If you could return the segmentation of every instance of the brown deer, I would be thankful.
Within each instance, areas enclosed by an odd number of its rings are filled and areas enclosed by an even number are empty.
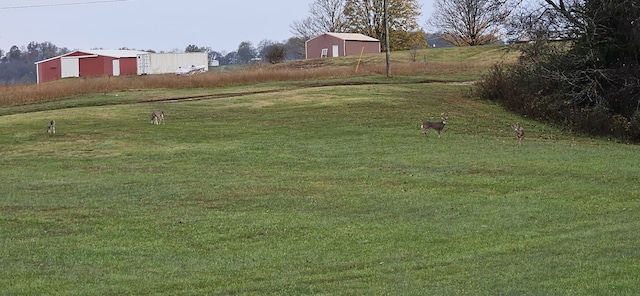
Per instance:
[[[164,112],[161,110],[156,110],[152,112],[151,117],[151,123],[156,125],[160,123],[161,121],[164,125]]]
[[[518,123],[514,125],[512,125],[512,128],[516,133],[517,138],[520,146],[521,144],[522,146],[525,135],[525,131],[523,127]]]
[[[47,130],[47,133],[55,133],[55,120],[51,120]]]
[[[427,133],[429,129],[433,129],[437,131],[438,133],[438,137],[440,137],[440,133],[446,124],[447,122],[448,117],[442,117],[442,121],[438,122],[423,121],[421,125],[424,135],[427,135]]]

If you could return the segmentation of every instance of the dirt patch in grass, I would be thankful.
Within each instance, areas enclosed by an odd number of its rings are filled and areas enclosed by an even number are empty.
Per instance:
[[[195,101],[215,99],[221,99],[261,94],[276,93],[280,92],[291,91],[291,87],[286,89],[273,89],[256,91],[236,92],[210,94],[186,96],[175,97],[145,100],[141,101],[141,103],[160,103],[164,102],[168,103],[179,102]],[[323,87],[340,86],[376,85],[387,84],[404,84],[407,82],[383,82],[361,81],[330,81],[306,83],[300,86],[298,89]],[[413,83],[434,83],[465,86],[472,85],[477,81],[452,81],[427,79],[429,80],[420,80]]]

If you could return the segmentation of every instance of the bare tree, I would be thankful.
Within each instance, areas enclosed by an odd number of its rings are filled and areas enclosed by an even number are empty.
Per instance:
[[[503,30],[512,11],[520,4],[521,0],[435,0],[435,10],[428,22],[430,25],[442,30],[441,38],[457,46],[471,46],[488,44],[501,40],[503,34]]]
[[[545,0],[538,0],[536,1],[530,1],[525,5],[521,5],[521,9],[515,11],[510,19],[507,33],[510,40],[517,41],[525,41],[536,40],[540,41],[557,40],[576,39],[584,30],[584,21],[572,17],[571,19],[577,22],[574,24],[563,15],[567,14],[571,14],[581,10],[579,2],[583,0],[562,0],[557,4],[550,4]],[[565,12],[561,12],[553,7],[564,7]]]
[[[270,62],[268,63],[274,64],[283,62],[286,58],[286,48],[284,44],[278,43],[277,44],[273,44],[267,47],[265,51],[264,56],[265,61]]]
[[[346,21],[343,13],[345,0],[315,0],[310,6],[309,10],[310,16],[300,21],[295,21],[290,27],[292,33],[296,36],[306,40],[326,32],[345,32],[346,26]]]
[[[257,49],[258,55],[262,61],[274,64],[283,62],[287,56],[287,49],[284,43],[280,42],[273,41],[271,40],[265,39],[258,43]]]
[[[279,42],[273,40],[267,39],[262,39],[258,44],[255,49],[258,57],[262,60],[265,60],[265,56],[268,49],[270,47],[275,44],[278,44]]]

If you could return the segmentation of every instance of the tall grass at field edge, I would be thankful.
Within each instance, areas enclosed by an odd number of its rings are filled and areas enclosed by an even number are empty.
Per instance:
[[[211,71],[200,75],[180,76],[171,74],[139,76],[71,78],[35,85],[18,85],[0,86],[0,106],[13,106],[39,103],[91,94],[106,94],[120,91],[158,89],[206,89],[269,82],[339,78],[379,75],[387,74],[383,54],[365,55],[362,59],[358,57],[344,57],[332,59],[318,59],[289,62],[275,65],[255,64],[241,70],[227,71]],[[411,61],[407,52],[394,52],[392,56],[392,75],[417,75],[438,77],[457,76],[458,80],[475,80],[498,59],[506,57],[508,61],[513,59],[514,54],[505,53],[503,47],[482,47],[478,49],[453,48],[455,49],[422,50],[423,60]]]

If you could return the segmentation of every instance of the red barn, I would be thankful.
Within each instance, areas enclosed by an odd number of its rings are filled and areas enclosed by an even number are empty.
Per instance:
[[[360,55],[361,52],[365,54],[370,53],[380,53],[380,40],[358,33],[332,33],[328,32],[311,39],[305,42],[306,59],[326,57],[336,57],[352,55]]]
[[[78,50],[73,52],[52,58],[36,62],[37,83],[42,83],[68,77],[114,76],[127,75],[137,75],[137,55],[146,52],[134,50]]]

